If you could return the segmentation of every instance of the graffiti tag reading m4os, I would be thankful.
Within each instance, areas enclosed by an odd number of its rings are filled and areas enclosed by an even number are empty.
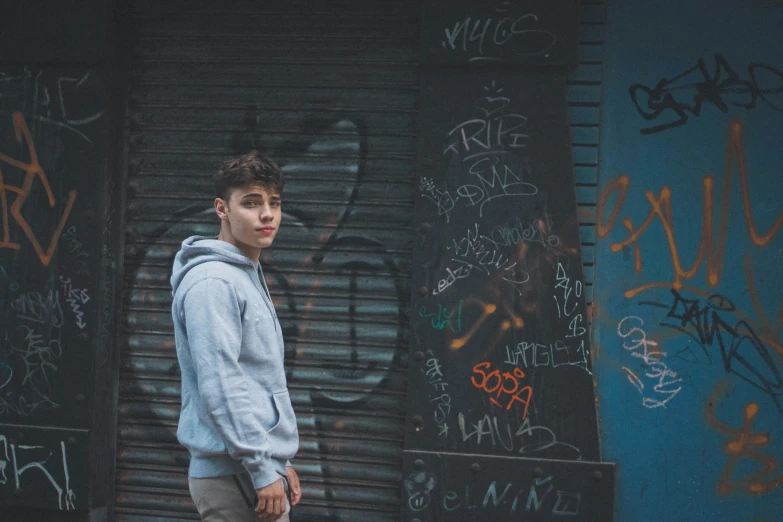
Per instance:
[[[0,162],[22,170],[25,174],[22,185],[18,187],[5,184],[2,170],[0,170],[0,211],[2,215],[2,237],[0,241],[0,249],[19,249],[21,244],[10,241],[10,234],[9,207],[6,192],[12,192],[17,194],[16,198],[10,206],[10,214],[32,244],[40,260],[44,266],[48,266],[51,260],[61,234],[72,210],[77,195],[76,191],[70,190],[67,203],[47,247],[43,248],[32,228],[22,215],[22,209],[33,188],[34,180],[39,179],[48,198],[49,207],[54,208],[56,201],[46,175],[38,160],[37,154],[31,134],[23,116],[19,111],[13,114],[13,122],[16,139],[20,146],[26,145],[30,156],[29,164],[0,152]]]
[[[529,386],[521,386],[519,381],[525,377],[524,372],[518,368],[514,368],[513,372],[505,372],[501,373],[499,369],[495,369],[489,373],[483,370],[490,370],[491,366],[490,362],[483,362],[474,366],[473,371],[474,375],[471,379],[472,384],[477,388],[495,396],[490,397],[490,401],[495,405],[504,409],[510,410],[514,403],[518,402],[524,406],[522,419],[526,418],[528,408],[532,398],[532,388]],[[502,396],[504,400],[508,399],[507,404],[503,405],[498,401]],[[480,376],[480,381],[476,379],[476,375]],[[510,383],[508,387],[505,384]]]
[[[441,42],[442,47],[448,51],[462,51],[470,54],[469,62],[484,61],[496,61],[500,62],[508,61],[500,56],[493,56],[493,53],[499,53],[503,47],[509,48],[515,55],[522,56],[543,55],[553,47],[558,39],[554,34],[538,27],[539,17],[531,12],[515,18],[507,16],[499,20],[493,18],[481,19],[473,19],[469,17],[462,21],[456,22],[452,28],[444,28],[445,39]]]

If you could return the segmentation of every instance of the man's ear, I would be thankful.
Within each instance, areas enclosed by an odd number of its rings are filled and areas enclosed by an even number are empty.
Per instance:
[[[228,205],[226,201],[221,198],[216,198],[214,201],[214,206],[216,213],[221,220],[227,220],[227,209]]]

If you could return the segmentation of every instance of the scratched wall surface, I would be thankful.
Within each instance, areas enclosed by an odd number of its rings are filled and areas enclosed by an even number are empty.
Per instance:
[[[783,440],[783,306],[783,235],[783,176],[783,57],[783,10],[779,2],[714,3],[646,2],[635,0],[609,8],[600,151],[601,187],[597,211],[595,358],[603,458],[619,463],[617,519],[639,522],[658,520],[781,520]]]
[[[87,507],[86,469],[94,345],[104,339],[97,302],[101,299],[98,278],[102,231],[95,209],[100,198],[98,178],[102,177],[103,74],[96,70],[17,65],[0,67],[0,503],[64,510],[83,510]]]
[[[228,10],[209,2],[135,2],[132,24],[140,30],[134,48],[131,94],[125,292],[119,408],[116,516],[117,521],[198,519],[187,490],[187,453],[177,442],[175,434],[180,405],[180,382],[171,324],[170,264],[183,238],[192,234],[218,234],[210,177],[224,159],[256,147],[277,159],[287,177],[280,235],[261,259],[285,335],[287,376],[301,437],[300,451],[294,462],[303,484],[304,499],[296,509],[297,520],[394,520],[398,515],[403,429],[412,218],[416,83],[415,58],[416,10],[411,2],[331,2],[318,5],[301,1],[289,5],[235,1]]]

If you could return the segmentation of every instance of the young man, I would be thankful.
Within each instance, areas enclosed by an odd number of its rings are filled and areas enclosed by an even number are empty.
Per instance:
[[[290,508],[301,499],[299,479],[290,462],[298,450],[298,432],[284,371],[284,348],[281,330],[259,261],[262,249],[271,246],[281,222],[281,198],[284,182],[282,170],[266,156],[254,151],[225,163],[214,178],[217,196],[213,204],[220,221],[220,233],[216,239],[194,236],[185,240],[175,259],[171,280],[174,297],[172,307],[177,353],[182,373],[182,407],[177,434],[179,442],[190,451],[189,482],[190,491],[203,522],[288,521]]]

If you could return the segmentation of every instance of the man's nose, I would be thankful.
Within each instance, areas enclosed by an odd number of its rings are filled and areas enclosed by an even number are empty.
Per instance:
[[[274,216],[270,205],[266,204],[265,204],[261,206],[260,219],[263,221],[267,221],[273,219]]]

